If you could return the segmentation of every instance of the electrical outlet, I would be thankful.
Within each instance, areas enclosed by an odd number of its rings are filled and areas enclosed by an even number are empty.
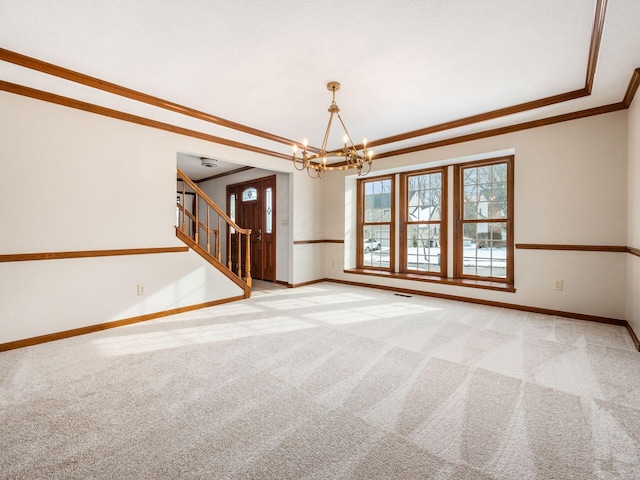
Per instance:
[[[558,291],[562,291],[563,289],[563,280],[555,280],[554,283],[554,290]]]
[[[138,296],[140,296],[145,295],[146,291],[145,290],[145,286],[141,284],[138,284],[137,287],[137,292]]]

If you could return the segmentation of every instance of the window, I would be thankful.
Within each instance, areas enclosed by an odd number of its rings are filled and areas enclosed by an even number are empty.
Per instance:
[[[177,193],[177,197],[176,218],[176,222],[175,226],[179,228],[180,227],[181,209],[183,195],[181,193]]]
[[[447,250],[447,235],[446,174],[446,169],[441,168],[418,172],[414,172],[401,175],[402,192],[401,231],[400,267],[402,272],[428,273],[442,276],[446,274]]]
[[[358,184],[362,201],[358,203],[358,226],[357,239],[359,247],[358,258],[358,265],[362,268],[372,268],[393,271],[394,247],[394,177],[380,177],[375,179],[363,180]]]
[[[233,222],[235,225],[236,221],[236,194],[234,193],[229,196],[228,205],[229,217]],[[230,226],[231,234],[235,234],[235,228],[231,227]]]
[[[265,233],[269,234],[273,233],[273,189],[270,187],[265,189],[265,199],[266,203],[265,208]]]
[[[443,281],[455,284],[514,291],[513,243],[513,155],[479,161],[358,180],[357,268],[362,270],[377,269],[397,277],[436,282]],[[399,210],[394,204],[394,183],[399,180]],[[447,203],[449,188],[453,186],[453,206]],[[396,249],[394,239],[396,229],[400,240]],[[394,264],[394,258],[398,259],[398,270]],[[394,222],[397,213],[400,222]]]
[[[484,279],[513,283],[513,157],[509,157],[488,161],[454,166],[456,209],[456,221],[454,240],[455,276],[462,278]]]
[[[256,201],[257,199],[257,189],[252,187],[253,188],[248,188],[243,191],[242,194],[242,200],[243,202],[250,201]]]

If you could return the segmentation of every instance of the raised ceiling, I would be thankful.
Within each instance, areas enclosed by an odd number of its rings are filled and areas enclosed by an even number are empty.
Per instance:
[[[291,143],[306,138],[316,147],[322,142],[331,96],[325,85],[334,79],[342,84],[336,100],[354,141],[366,136],[377,155],[385,156],[458,137],[620,103],[640,62],[640,0],[496,0],[312,1],[126,0],[91,2],[84,0],[0,0],[0,89],[14,91],[20,85],[214,136],[220,141],[285,157],[291,154]],[[128,90],[101,89],[95,79],[151,96],[126,98]],[[341,134],[328,144],[332,148],[339,147]],[[69,75],[68,70],[94,78]]]

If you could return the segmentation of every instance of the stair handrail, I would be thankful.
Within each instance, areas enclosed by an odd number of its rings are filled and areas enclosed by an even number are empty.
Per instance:
[[[251,233],[251,229],[247,229],[240,227],[222,210],[208,197],[206,193],[202,190],[192,181],[179,169],[177,169],[178,177],[188,185],[211,207],[217,212],[219,216],[223,218],[232,228],[240,233],[249,235]]]
[[[184,234],[184,217],[187,215],[195,221],[195,229],[193,241],[194,247],[198,247],[199,231],[202,227],[207,233],[207,246],[206,250],[198,248],[200,254],[208,254],[221,265],[225,267],[231,275],[236,275],[241,281],[242,277],[241,241],[239,236],[246,235],[244,271],[245,295],[250,294],[252,281],[251,276],[251,261],[250,256],[251,234],[251,229],[243,228],[239,226],[217,205],[210,199],[206,193],[202,190],[183,172],[179,169],[177,169],[178,178],[183,182],[183,195],[185,191],[184,185],[188,185],[196,195],[196,197],[205,202],[207,206],[214,210],[218,216],[218,229],[211,229],[209,225],[209,217],[207,213],[207,223],[204,224],[200,221],[197,208],[194,215],[186,211],[184,203],[182,206],[183,222],[183,227],[177,226],[176,229]],[[230,227],[228,231],[228,246],[231,247],[231,232],[232,230],[238,234],[237,269],[237,273],[233,272],[233,267],[231,259],[231,252],[227,250],[227,265],[221,264],[219,237],[220,224],[219,224],[221,218]],[[215,255],[211,255],[209,243],[209,233],[216,231],[215,241],[216,241]],[[186,235],[183,240],[187,240]]]

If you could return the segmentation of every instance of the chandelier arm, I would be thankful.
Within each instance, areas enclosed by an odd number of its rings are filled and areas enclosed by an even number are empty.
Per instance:
[[[344,130],[350,145],[348,152],[345,147],[345,154],[346,160],[349,165],[360,166],[364,162],[366,162],[366,146],[362,155],[358,154],[357,148],[355,146],[351,136],[349,133],[347,128],[339,113],[337,113],[338,118]]]
[[[346,127],[346,126],[339,113],[337,113],[337,116],[343,128],[351,146],[351,147],[355,149],[355,146],[353,141]]]
[[[294,165],[294,168],[299,171],[303,171],[305,169],[304,162],[304,161],[297,158],[294,153],[292,160]],[[297,165],[299,163],[303,164],[302,165],[299,169]]]
[[[323,141],[320,152],[318,153],[325,153],[327,149],[326,148],[326,147],[330,133],[330,129],[332,124],[333,117],[335,113],[336,112],[331,112],[327,127]],[[339,115],[338,113],[338,117],[340,117]]]
[[[358,169],[358,176],[366,176],[371,170],[371,161],[365,161]],[[365,164],[366,166],[366,170],[365,170],[364,166]],[[365,171],[364,170],[364,174],[363,171],[364,169]]]
[[[314,179],[318,179],[322,178],[322,174],[321,176],[320,171],[318,168],[314,168],[310,166],[307,167],[307,172],[310,178]],[[315,172],[315,175],[312,174],[312,172]]]

